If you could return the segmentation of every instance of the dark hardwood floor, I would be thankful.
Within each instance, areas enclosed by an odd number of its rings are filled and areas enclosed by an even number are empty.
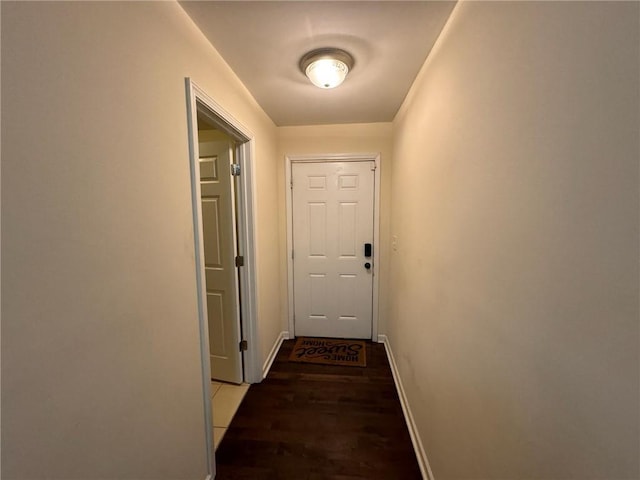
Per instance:
[[[237,479],[355,480],[360,479],[408,480],[422,478],[405,422],[383,345],[367,342],[367,367],[313,365],[289,362],[288,357],[294,344],[294,339],[284,342],[267,378],[261,384],[251,385],[216,453],[216,480]]]

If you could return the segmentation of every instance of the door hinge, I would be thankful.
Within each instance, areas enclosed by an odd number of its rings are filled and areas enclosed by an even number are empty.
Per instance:
[[[293,191],[293,180],[291,180],[290,183],[290,187]]]
[[[293,260],[294,258],[294,251],[292,248],[291,257]]]
[[[241,340],[239,344],[239,349],[242,353],[242,351],[247,351],[248,349],[248,342],[245,340]]]
[[[235,259],[235,266],[238,267],[244,266],[244,257],[242,256],[236,256]]]
[[[241,168],[240,164],[231,164],[231,175],[234,176],[239,176],[241,172]]]

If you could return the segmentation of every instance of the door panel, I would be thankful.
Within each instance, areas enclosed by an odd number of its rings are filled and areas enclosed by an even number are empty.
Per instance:
[[[204,254],[205,260],[205,268],[215,269],[219,269],[223,268],[221,250],[221,238],[222,234],[220,226],[220,196],[206,197],[202,196],[202,215],[206,220],[203,226]]]
[[[326,247],[327,209],[325,203],[309,203],[308,206],[309,230],[309,256],[325,258],[327,255]]]
[[[372,263],[372,259],[364,259],[364,243],[373,243],[374,195],[374,162],[348,162],[292,163],[293,198],[294,288],[294,320],[296,336],[323,336],[343,338],[371,338],[372,324],[373,269],[365,269],[365,262]]]
[[[210,353],[211,376],[215,379],[235,383],[242,383],[242,361],[239,349],[240,333],[237,270],[235,264],[236,248],[234,198],[233,183],[230,170],[233,154],[232,144],[228,141],[200,142],[201,203],[202,207],[205,273]]]
[[[226,352],[224,339],[225,335],[224,322],[216,320],[224,318],[224,292],[214,291],[207,289],[207,304],[208,318],[213,320],[209,322],[209,332],[210,354],[212,356],[225,356]],[[212,377],[214,374],[212,369],[212,371]]]
[[[339,206],[339,227],[338,231],[339,235],[339,254],[341,258],[356,256],[356,232],[358,208],[356,203],[343,202]]]

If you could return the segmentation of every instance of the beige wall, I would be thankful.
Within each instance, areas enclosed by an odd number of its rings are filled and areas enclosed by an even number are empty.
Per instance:
[[[392,146],[392,123],[373,123],[371,124],[352,124],[286,127],[277,127],[278,145],[279,175],[278,179],[279,225],[281,234],[280,249],[280,257],[286,260],[286,205],[285,194],[290,191],[285,187],[285,156],[290,155],[362,153],[380,153],[380,173],[381,177],[380,206],[380,258],[379,333],[385,333],[388,305],[386,293],[388,291],[389,245],[388,241],[390,200],[390,169]],[[281,307],[284,319],[283,329],[287,331],[286,314],[288,307],[287,291],[283,289],[281,300]],[[280,266],[280,276],[285,285],[287,280],[287,266],[284,260]]]
[[[436,479],[598,478],[615,479],[638,478],[638,373],[638,258],[639,60],[639,4],[602,2],[466,2],[459,5],[394,123],[391,234],[398,236],[398,248],[391,257],[391,313],[387,329],[420,433]]]
[[[263,343],[272,344],[280,330],[280,287],[269,271],[278,271],[277,170],[275,127],[176,3],[2,2],[2,479],[72,478],[203,479],[206,474],[203,411],[184,78],[189,76],[255,135],[259,275],[258,326]]]

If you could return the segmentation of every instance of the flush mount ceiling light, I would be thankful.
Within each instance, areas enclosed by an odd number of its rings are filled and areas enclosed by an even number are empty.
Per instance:
[[[304,55],[300,61],[300,69],[309,79],[313,84],[320,88],[326,89],[335,88],[343,82],[349,71],[353,68],[354,60],[352,56],[347,52],[343,50],[335,48],[323,48],[311,51]]]

